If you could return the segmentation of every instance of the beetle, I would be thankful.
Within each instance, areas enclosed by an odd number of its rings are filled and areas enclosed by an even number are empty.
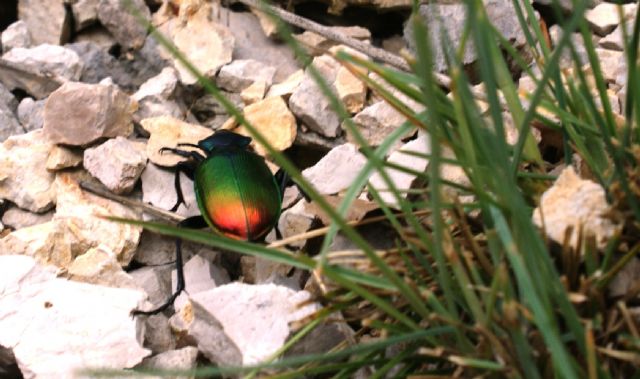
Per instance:
[[[190,217],[178,223],[178,227],[193,228],[204,228],[208,226],[217,232],[231,238],[249,241],[260,241],[274,227],[280,215],[285,185],[288,179],[284,171],[280,170],[274,175],[266,164],[264,158],[253,152],[250,146],[251,138],[226,130],[219,130],[196,144],[179,143],[176,148],[165,147],[160,149],[160,153],[169,152],[187,159],[175,165],[174,185],[178,199],[170,211],[176,211],[180,204],[185,204],[180,184],[180,172],[193,180],[196,199],[201,215]],[[151,315],[159,313],[172,305],[176,298],[185,288],[181,247],[181,239],[176,239],[176,254],[177,286],[175,291],[165,303],[150,311],[133,310],[132,315]],[[190,147],[197,150],[184,150],[179,147]]]

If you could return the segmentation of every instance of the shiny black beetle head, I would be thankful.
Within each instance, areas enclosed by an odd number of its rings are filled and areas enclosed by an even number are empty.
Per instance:
[[[212,135],[198,142],[198,146],[205,152],[210,153],[217,149],[233,147],[240,149],[246,149],[253,140],[249,137],[245,136],[226,130],[218,130]]]

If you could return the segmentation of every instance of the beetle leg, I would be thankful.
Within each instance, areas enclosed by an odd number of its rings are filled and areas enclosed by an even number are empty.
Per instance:
[[[290,177],[281,167],[274,175],[277,184],[280,190],[281,200],[284,198],[284,194],[285,188],[289,185],[287,184],[293,183],[298,189],[304,198],[307,202],[311,202],[311,199],[305,191],[294,181]]]
[[[195,151],[191,151],[183,150],[175,148],[164,147],[158,150],[162,154],[166,152],[170,152],[176,155],[187,158],[191,158],[198,162],[205,160],[205,157],[203,156],[199,153]]]
[[[180,173],[182,172],[186,174],[189,178],[193,180],[195,168],[194,164],[190,162],[179,162],[175,167],[176,171],[174,177],[174,186],[177,196],[176,202],[170,210],[171,212],[175,212],[178,208],[180,204],[186,204],[181,187],[180,178]]]
[[[181,250],[182,240],[178,237],[176,240],[176,261],[175,259],[177,278],[177,283],[175,292],[161,305],[150,311],[143,311],[136,309],[131,312],[131,316],[138,316],[143,315],[147,316],[157,314],[165,310],[172,305],[180,293],[185,290],[185,284],[183,266],[182,254]],[[178,227],[194,229],[200,229],[207,226],[206,222],[202,216],[194,216],[185,219],[178,223]]]

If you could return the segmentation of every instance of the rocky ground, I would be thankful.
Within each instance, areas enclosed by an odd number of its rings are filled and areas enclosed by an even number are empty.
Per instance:
[[[191,74],[158,43],[118,0],[20,0],[1,4],[2,54],[0,61],[0,161],[1,232],[0,249],[0,371],[30,378],[69,377],[77,367],[194,367],[199,364],[239,365],[260,362],[275,353],[289,337],[293,325],[318,309],[319,305],[297,306],[311,297],[305,289],[309,274],[251,257],[241,257],[193,244],[185,244],[187,292],[177,300],[175,311],[146,318],[130,318],[131,309],[162,303],[176,283],[172,267],[174,241],[129,225],[111,223],[97,216],[104,214],[137,219],[153,217],[137,208],[82,190],[80,182],[98,183],[112,193],[168,211],[176,201],[171,168],[179,157],[159,153],[159,148],[197,142],[222,127],[246,134],[211,95],[206,94]],[[335,200],[366,162],[306,69],[297,63],[288,47],[275,39],[273,27],[263,14],[236,6],[234,12],[204,1],[134,0],[133,4],[242,110],[244,115],[276,148],[297,158],[305,176],[319,191]],[[313,63],[340,97],[371,145],[376,146],[406,119],[365,87],[352,73],[332,58],[331,53],[345,48],[315,33],[301,32],[297,37],[315,57]],[[562,241],[566,227],[591,219],[600,243],[605,244],[617,227],[597,217],[606,203],[602,188],[566,169],[544,201],[545,217],[550,237]],[[611,3],[600,3],[587,13],[616,112],[620,113],[625,93],[626,73],[617,11]],[[341,34],[378,45],[395,54],[413,44],[402,36],[402,24],[386,25],[387,20],[405,17],[409,2],[371,2],[381,10],[393,8],[393,16],[368,21],[376,26],[335,27]],[[292,187],[285,196],[285,209],[277,226],[285,238],[322,225],[324,217]],[[526,43],[512,8],[500,0],[484,0],[493,22],[521,50]],[[427,151],[428,134],[409,134],[387,159],[423,171],[429,162],[402,151]],[[300,352],[325,351],[352,334],[346,325],[335,324],[293,349]],[[438,6],[454,39],[461,35],[465,8],[455,4],[421,6],[421,12],[429,21]],[[181,178],[187,204],[176,211],[180,217],[198,213],[190,180]],[[415,177],[392,169],[391,176],[400,190],[410,189]],[[446,167],[444,177],[462,184],[466,180],[460,168]],[[374,207],[362,193],[356,219]],[[369,237],[383,247],[390,244],[383,232],[373,231]],[[520,77],[520,92],[531,91],[531,79]],[[443,53],[435,51],[436,68],[445,69]],[[624,17],[632,18],[637,4],[624,5]],[[557,40],[563,31],[557,25],[550,28],[550,39]],[[385,189],[380,176],[369,178],[374,188]],[[472,64],[476,55],[471,47],[465,55],[465,64]],[[337,238],[334,249],[343,249],[349,242]],[[332,2],[333,10],[343,9],[349,2]],[[303,248],[305,240],[292,244],[290,248]],[[510,141],[515,141],[516,133],[512,126]],[[257,145],[256,151],[265,155],[264,147]]]

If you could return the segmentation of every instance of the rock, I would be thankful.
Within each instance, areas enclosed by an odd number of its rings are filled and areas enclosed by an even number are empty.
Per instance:
[[[102,182],[108,189],[117,194],[129,193],[132,190],[146,165],[147,159],[143,150],[134,143],[122,137],[119,137],[109,140],[98,146],[85,150],[84,155],[83,165],[91,174]]]
[[[340,125],[338,115],[332,108],[329,101],[317,85],[307,68],[304,79],[291,96],[289,100],[289,106],[292,112],[306,125],[315,132],[327,137],[336,137],[340,132]],[[312,63],[325,79],[330,84],[334,82],[339,68],[338,64],[331,58],[327,56],[315,57]]]
[[[132,75],[126,71],[125,66],[108,52],[108,49],[103,48],[95,43],[87,41],[83,41],[66,45],[67,48],[73,50],[79,56],[83,63],[84,69],[79,81],[92,84],[98,83],[108,77],[112,78],[115,83],[124,88],[129,88],[134,86]]]
[[[69,279],[76,281],[116,288],[126,288],[137,289],[139,288],[134,280],[131,276],[124,272],[117,260],[115,254],[107,247],[103,245],[98,245],[97,247],[89,249],[87,252],[75,258],[68,268],[67,272]]]
[[[142,119],[166,115],[178,118],[184,118],[186,113],[182,105],[174,100],[174,96],[178,83],[178,75],[176,70],[170,67],[165,67],[160,74],[146,81],[132,97],[139,103],[139,108],[134,117],[138,122]]]
[[[624,42],[622,30],[622,25],[618,25],[613,32],[605,36],[598,41],[598,45],[603,48],[611,50],[622,51],[624,50]],[[627,31],[631,36],[632,32],[632,28],[630,24],[627,24]]]
[[[214,130],[220,129],[229,119],[230,117],[226,109],[210,94],[206,94],[199,98],[191,105],[190,110],[195,117],[199,120],[201,124],[206,126]],[[223,91],[220,93],[237,108],[242,109],[243,105],[240,94]]]
[[[299,128],[294,144],[298,146],[307,147],[320,150],[321,151],[327,151],[345,143],[346,143],[346,139],[344,135],[333,138],[328,138],[317,133],[311,130],[302,123]]]
[[[338,42],[327,38],[311,31],[306,31],[302,33],[294,36],[301,43],[302,43],[311,55],[319,56],[328,52],[333,47],[337,46]],[[364,41],[371,39],[371,32],[366,28],[359,26],[332,26],[330,29],[345,36]]]
[[[9,51],[14,48],[29,48],[32,43],[30,34],[27,25],[24,21],[20,20],[15,22],[8,27],[2,32],[1,41],[2,51],[5,53]]]
[[[339,67],[334,84],[336,89],[337,95],[346,107],[349,112],[353,114],[359,112],[364,106],[367,93],[367,88],[364,83],[352,74],[349,70],[344,67]]]
[[[12,206],[5,210],[2,216],[2,223],[5,227],[9,227],[16,230],[36,225],[50,221],[53,216],[53,212],[40,213],[40,214],[27,211],[15,206]]]
[[[380,101],[368,106],[358,113],[352,119],[367,142],[372,146],[379,146],[386,138],[391,133],[404,123],[406,120],[405,116],[403,115],[385,101]],[[347,139],[351,141],[353,137],[347,133]]]
[[[19,229],[0,239],[0,255],[13,254],[17,254],[32,257],[42,264],[53,265],[62,268],[67,268],[72,262],[75,256],[70,239],[64,235],[67,231],[63,223],[52,220],[47,222]]]
[[[146,150],[149,160],[158,165],[171,167],[185,159],[176,155],[167,153],[162,154],[158,151],[164,147],[175,148],[178,143],[190,143],[194,144],[212,134],[211,130],[195,124],[190,124],[169,116],[162,116],[142,120],[141,125],[150,135]]]
[[[44,110],[44,124],[43,129],[51,142],[77,146],[86,145],[105,137],[128,136],[133,130],[131,116],[135,108],[135,103],[123,92],[113,85],[90,84],[72,82],[68,82],[53,93],[46,102]]]
[[[0,110],[5,110],[11,113],[17,112],[18,102],[14,95],[4,86],[0,83]]]
[[[360,153],[355,145],[347,143],[333,149],[317,163],[313,166],[304,170],[302,173],[307,180],[314,186],[319,193],[328,195],[335,194],[348,188],[352,181],[357,175],[359,171],[363,168],[367,161],[364,155]]]
[[[149,349],[156,353],[160,353],[175,349],[176,345],[176,341],[171,331],[168,318],[162,314],[147,316],[145,324],[144,347]]]
[[[138,20],[134,14],[130,11],[125,3],[118,0],[100,0],[98,6],[98,18],[101,23],[113,36],[120,45],[127,49],[138,49],[142,47],[145,42],[147,34],[147,29],[145,25]],[[145,0],[131,0],[129,4],[136,9],[140,16],[149,21],[151,17],[150,12],[144,1]]]
[[[604,36],[608,34],[616,28],[620,24],[620,20],[616,4],[603,2],[604,3],[599,4],[592,9],[587,10],[585,14],[586,19],[594,32],[600,36]],[[636,13],[635,10],[638,4],[627,4],[623,6],[623,16],[626,20],[630,18]]]
[[[12,350],[21,372],[26,378],[65,377],[74,377],[77,370],[95,367],[120,369],[133,367],[151,352],[141,347],[142,321],[130,317],[129,312],[141,302],[143,296],[141,292],[129,289],[113,288],[69,281],[64,279],[56,278],[56,273],[49,268],[38,265],[32,258],[21,256],[0,256],[0,288],[5,289],[0,301],[0,321],[3,326],[0,331],[0,345]]]
[[[306,205],[308,205],[305,199],[301,199],[293,206],[283,212],[278,221],[278,229],[282,235],[283,239],[306,232],[312,229],[314,222],[316,219],[316,215],[308,211]],[[305,240],[301,240],[290,243],[289,245],[299,249],[303,248],[307,241]]]
[[[172,269],[175,258],[175,239],[147,232],[143,232],[138,249],[135,256],[135,261],[142,264],[159,266],[157,265],[162,265],[168,270]],[[191,256],[198,255],[212,262],[217,262],[219,253],[211,248],[201,244],[183,241],[182,247],[183,261],[187,261]],[[167,272],[166,279],[167,283],[170,283],[170,272]]]
[[[621,51],[616,51],[604,49],[596,48],[596,52],[599,59],[600,64],[604,78],[610,83],[615,83],[617,75],[619,75],[621,69],[626,71],[626,59],[625,54]]]
[[[185,284],[189,294],[192,295],[215,288],[230,282],[228,273],[224,270],[214,265],[208,260],[196,254],[192,257],[184,264]],[[172,291],[177,288],[177,275],[176,270],[172,270]]]
[[[266,83],[262,81],[258,81],[253,83],[242,91],[240,94],[241,99],[245,105],[250,105],[255,103],[263,99],[266,91],[267,87]]]
[[[288,77],[283,81],[279,83],[272,85],[267,93],[265,97],[282,96],[286,100],[288,100],[290,96],[302,82],[304,78],[304,70],[300,69],[295,72]]]
[[[262,81],[269,87],[273,81],[276,69],[261,62],[251,59],[245,60],[236,60],[222,67],[216,79],[218,86],[226,90],[233,92],[240,92],[256,82]]]
[[[387,161],[391,163],[405,167],[416,172],[424,172],[428,165],[429,159],[405,153],[407,152],[414,152],[422,154],[430,154],[430,136],[426,133],[420,133],[417,138],[405,144],[395,152],[391,153]],[[407,194],[407,190],[411,189],[413,184],[416,179],[416,176],[406,172],[391,168],[386,168],[385,170],[390,179],[400,193],[401,197],[406,198]],[[388,187],[379,173],[375,172],[370,178],[369,182],[371,186],[377,190],[380,196],[387,205],[399,208],[399,203],[393,194],[388,191]]]
[[[71,8],[73,16],[75,30],[76,32],[86,28],[92,25],[98,21],[98,7],[101,0],[77,0],[71,4]]]
[[[55,189],[53,185],[54,175],[46,170],[46,161],[53,146],[45,137],[42,130],[38,130],[29,133],[8,138],[0,147],[0,198],[10,200],[20,207],[37,213],[44,212],[53,207],[55,203]]]
[[[626,295],[631,291],[633,291],[633,287],[638,283],[640,270],[640,259],[633,257],[614,277],[608,287],[610,297],[622,297]]]
[[[213,77],[220,68],[231,61],[235,41],[233,35],[226,27],[211,20],[211,8],[209,4],[205,4],[194,14],[188,19],[185,25],[175,25],[173,32],[173,41],[176,46],[192,64],[206,77]],[[174,59],[174,64],[180,75],[181,82],[188,85],[195,84],[198,80],[178,60]]]
[[[175,175],[173,171],[165,170],[149,162],[142,173],[141,177],[143,197],[144,202],[169,211],[177,201],[177,196],[174,184],[174,179]],[[181,187],[184,198],[186,204],[181,204],[175,213],[185,217],[199,215],[199,211],[194,192],[193,181],[181,172],[180,177]]]
[[[18,121],[13,113],[7,110],[0,107],[0,141],[5,141],[8,137],[19,135],[25,132],[23,128]]]
[[[188,346],[181,349],[166,351],[155,356],[144,360],[140,367],[157,370],[174,370],[187,371],[196,369],[197,364],[198,350],[196,347]],[[171,379],[191,379],[195,377],[194,375],[164,376],[161,377]]]
[[[20,66],[24,69],[40,70],[45,73],[53,74],[68,80],[79,80],[81,76],[83,68],[82,62],[77,54],[73,50],[60,46],[47,44],[43,44],[30,48],[21,48],[17,47],[2,55],[2,59]]]
[[[65,9],[64,0],[21,0],[17,2],[18,4],[18,19],[25,22],[30,33],[32,40],[34,46],[44,44],[60,45],[66,43],[70,37],[71,29],[71,20]]]
[[[191,306],[187,305],[175,317],[182,320],[190,336],[197,342],[199,350],[211,361],[220,365],[248,365],[262,362],[280,349],[290,333],[289,324],[309,316],[317,310],[318,306],[314,304],[301,305],[309,300],[310,294],[305,291],[294,291],[288,288],[271,284],[261,285],[250,285],[238,283],[233,283],[207,291],[198,293],[190,297]]]
[[[116,254],[119,263],[124,267],[129,264],[135,252],[139,241],[142,228],[137,226],[109,221],[97,216],[104,215],[132,219],[138,219],[139,215],[135,212],[116,202],[82,191],[74,178],[68,173],[58,173],[56,178],[57,204],[54,220],[62,222],[67,229],[70,237],[74,239],[73,247],[76,251],[76,255],[84,254],[88,250],[103,244]]]
[[[265,36],[261,29],[260,23],[254,14],[247,12],[239,12],[229,11],[225,8],[221,9],[220,19],[228,22],[229,28],[235,40],[235,45],[233,51],[233,58],[237,60],[240,59],[254,59],[276,68],[274,80],[279,82],[299,69],[300,65],[296,59],[292,49],[286,44],[274,41]]]
[[[75,43],[83,42],[87,42],[99,46],[103,51],[107,52],[114,48],[118,44],[113,37],[108,31],[108,30],[98,23],[82,30],[77,33],[74,39]]]
[[[262,134],[275,150],[282,151],[290,147],[295,139],[296,135],[297,127],[295,118],[281,97],[271,97],[245,107],[244,111],[244,115],[248,122],[256,128],[260,134]],[[258,154],[263,155],[267,155],[267,151],[265,147],[254,140],[252,144]],[[252,135],[242,126],[234,130],[240,134],[250,136]]]
[[[578,231],[581,226],[585,236],[594,235],[596,239],[596,244],[599,249],[605,248],[608,240],[614,236],[622,226],[615,225],[606,215],[609,211],[604,189],[596,183],[588,180],[584,180],[577,176],[573,168],[570,166],[564,169],[551,188],[542,195],[540,206],[534,210],[533,221],[539,227],[543,228],[549,236],[561,245],[565,238],[565,231],[569,228],[574,228],[568,244],[575,249],[578,244]]]
[[[20,64],[8,61],[0,58],[0,84],[2,84],[11,90],[20,89],[26,92],[37,99],[47,97],[50,93],[54,91],[64,83],[66,79],[56,74],[51,73],[40,67],[27,67]]]
[[[17,115],[19,121],[27,132],[28,132],[43,128],[43,115],[45,103],[45,100],[34,101],[31,97],[25,97],[19,104],[17,110]]]
[[[297,355],[322,354],[335,348],[340,344],[348,341],[353,340],[355,334],[339,313],[335,313],[329,317],[327,321],[321,323],[299,341],[292,346],[285,354],[286,357],[292,357]]]
[[[429,29],[429,35],[434,63],[434,69],[439,72],[445,71],[447,67],[441,41],[445,33],[448,40],[455,42],[453,46],[448,46],[455,51],[464,32],[466,24],[466,5],[462,3],[443,4],[439,3],[420,4],[419,13]],[[500,0],[483,0],[487,15],[489,20],[498,31],[517,48],[523,47],[526,43],[526,39],[518,20],[513,3]],[[467,42],[462,60],[462,65],[468,65],[476,60],[475,48],[471,37]],[[415,52],[415,45],[411,23],[405,24],[404,37],[410,49]]]
[[[129,272],[130,276],[137,286],[144,289],[148,297],[148,301],[153,304],[162,304],[171,294],[171,289],[168,281],[170,266],[164,267],[143,267]]]
[[[52,171],[56,171],[61,170],[67,168],[76,167],[82,164],[83,160],[83,156],[81,152],[77,151],[64,147],[55,145],[49,154],[46,164],[46,169]]]
[[[256,16],[263,31],[265,36],[271,39],[276,39],[278,35],[277,29],[277,25],[269,15],[261,11],[254,8],[250,8],[250,11]]]

